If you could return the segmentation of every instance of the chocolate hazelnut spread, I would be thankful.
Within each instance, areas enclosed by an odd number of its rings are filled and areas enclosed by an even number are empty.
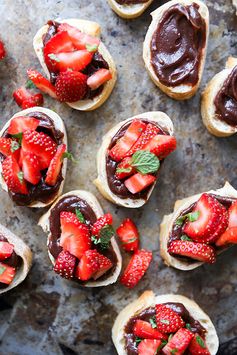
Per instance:
[[[90,227],[96,222],[97,218],[93,210],[85,200],[83,200],[77,196],[72,195],[68,195],[63,198],[55,205],[51,211],[49,220],[50,220],[50,234],[48,246],[49,251],[55,260],[62,250],[63,250],[59,243],[60,243],[61,230],[60,221],[60,214],[62,211],[76,213],[76,209],[79,209],[83,215],[85,219],[85,223]],[[111,246],[107,250],[102,250],[98,245],[92,244],[91,248],[96,250],[110,259],[113,263],[113,267],[107,272],[99,278],[100,281],[106,279],[109,275],[113,274],[115,268],[117,263],[117,259],[116,255]],[[74,280],[83,284],[83,282],[76,278]]]
[[[160,82],[167,86],[189,85],[194,86],[199,81],[199,70],[203,49],[206,44],[206,26],[205,21],[201,16],[199,12],[199,5],[193,3],[192,5],[186,6],[179,4],[171,6],[164,14],[153,35],[151,43],[151,63],[156,74]]]
[[[150,0],[115,0],[118,4],[123,5],[137,4],[141,4],[146,3]]]
[[[13,251],[12,255],[8,258],[4,260],[1,261],[2,263],[15,268],[19,268],[21,265],[22,261],[21,257],[16,254],[14,250]],[[0,241],[7,242],[8,242],[7,238],[1,234],[0,235]],[[4,288],[8,286],[9,285],[0,282],[0,288]]]
[[[136,320],[141,320],[149,322],[151,318],[155,317],[156,312],[154,307],[150,307],[145,309],[131,318],[129,320],[125,327],[124,331],[124,335],[125,339],[127,355],[137,355],[138,353],[136,342],[136,337],[133,333],[133,330]],[[190,328],[193,333],[197,333],[203,338],[205,338],[206,330],[200,323],[200,322],[194,319],[190,314],[184,305],[180,303],[171,303],[164,303],[166,305],[181,316],[185,323],[190,325]]]
[[[215,113],[216,113],[217,118],[225,122],[229,125],[236,127],[237,125],[237,66],[235,66],[225,81],[215,98],[214,103],[216,109]]]

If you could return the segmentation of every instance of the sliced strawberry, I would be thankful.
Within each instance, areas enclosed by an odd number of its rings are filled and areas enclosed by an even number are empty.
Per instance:
[[[10,191],[14,193],[27,194],[28,194],[28,191],[24,180],[21,175],[22,173],[18,164],[16,160],[13,156],[10,155],[3,161],[2,166],[2,171],[3,177]]]
[[[68,279],[72,279],[73,277],[74,271],[76,264],[76,257],[72,255],[67,251],[64,251],[64,250],[60,252],[56,260],[54,267],[54,271],[64,278]]]
[[[237,244],[237,227],[232,227],[230,228],[229,228],[219,237],[215,243],[218,247],[224,246],[230,244]]]
[[[119,139],[118,140],[114,146],[109,152],[110,157],[114,160],[118,162],[122,160],[126,155],[133,145],[138,139],[142,133],[146,128],[146,124],[140,120],[138,119],[134,119],[127,129],[124,135]]]
[[[14,249],[14,245],[9,243],[9,242],[0,241],[0,260],[3,260],[9,258],[12,254]]]
[[[179,314],[174,311],[166,305],[162,304],[157,304],[156,307],[156,320],[157,328],[160,332],[168,334],[169,333],[173,333],[180,329],[180,328],[184,327],[185,324],[183,320],[179,315]]]
[[[6,51],[4,45],[2,41],[0,41],[0,60],[2,60],[6,55]]]
[[[110,70],[102,68],[103,69],[100,69],[90,76],[87,81],[87,85],[92,89],[90,90],[95,90],[105,83],[111,79],[112,79],[112,75],[110,71]]]
[[[231,206],[228,211],[229,218],[228,221],[228,226],[229,228],[233,227],[237,227],[237,201],[235,201]]]
[[[95,272],[99,270],[100,264],[99,266],[98,255],[99,253],[95,250],[87,250],[83,255],[77,267],[76,272],[76,277],[83,281],[89,280],[95,273]]]
[[[112,225],[113,221],[113,218],[111,214],[109,213],[107,213],[99,218],[93,225],[92,230],[92,234],[95,236],[99,236],[99,233],[102,228],[107,225]]]
[[[211,355],[210,351],[208,349],[206,344],[204,340],[199,334],[195,334],[189,346],[188,350],[190,355]]]
[[[17,161],[19,159],[20,147],[17,141],[9,138],[2,138],[1,136],[0,141],[0,153],[4,155],[5,156],[14,155]]]
[[[91,61],[92,61],[93,55],[92,53],[86,50],[76,50],[78,51],[63,53],[59,53],[55,55],[50,56],[52,65],[54,66],[54,70],[61,72],[67,71],[69,69],[75,71],[81,71],[86,68]]]
[[[67,32],[74,46],[78,49],[86,49],[89,45],[91,51],[96,51],[98,48],[100,41],[100,39],[96,37],[93,37],[87,34],[82,32],[78,29],[66,23],[62,23],[58,28],[58,32],[65,31]]]
[[[57,151],[50,163],[47,173],[45,181],[47,185],[53,186],[56,184],[58,177],[60,173],[63,161],[63,157],[65,152],[66,152],[66,145],[64,144],[60,144],[62,145],[58,146]]]
[[[60,239],[60,244],[63,248],[65,250],[69,252],[73,255],[80,259],[86,251],[90,249],[91,245],[90,232],[88,226],[85,224],[80,222],[75,214],[70,212],[61,212],[60,215],[61,229],[62,233]]]
[[[20,116],[13,118],[10,122],[7,133],[13,135],[20,133],[21,133],[27,130],[36,130],[39,124],[39,120],[33,117],[23,116]]]
[[[35,106],[37,106],[37,103],[42,101],[41,96],[39,96],[39,94],[34,95],[28,90],[22,86],[18,89],[14,91],[13,96],[13,97],[16,102],[18,106],[22,107],[24,102],[24,104],[25,106],[27,102],[30,103],[36,103]]]
[[[57,98],[55,90],[55,88],[51,83],[50,81],[46,79],[43,75],[35,70],[29,69],[28,68],[27,73],[29,78],[39,90],[49,95],[54,98]]]
[[[155,182],[156,178],[155,176],[147,174],[145,175],[140,174],[142,173],[136,173],[136,174],[126,180],[125,181],[124,183],[127,189],[133,194],[139,193],[140,192]]]
[[[16,269],[15,268],[1,262],[0,263],[0,283],[3,283],[9,285],[13,281],[16,271]]]
[[[183,355],[188,347],[194,335],[192,332],[185,328],[181,328],[175,333],[171,339],[165,346],[162,350],[162,352],[166,355],[174,354],[177,355]]]
[[[23,109],[25,109],[37,106],[42,106],[44,101],[43,97],[41,93],[37,93],[39,94],[32,95],[30,98],[23,100],[21,107]]]
[[[152,259],[152,252],[142,249],[141,250],[137,250],[132,257],[121,278],[120,281],[123,285],[129,288],[132,288],[136,286],[147,270],[149,266]]]
[[[196,260],[208,263],[214,263],[216,260],[216,253],[214,248],[206,244],[201,243],[197,243],[189,241],[176,240],[172,242],[171,242],[168,248],[168,252],[171,254],[185,256],[193,259]]]
[[[136,172],[136,170],[135,168],[131,166],[131,159],[130,157],[126,157],[119,163],[116,169],[115,177],[120,180],[124,179],[125,178],[130,176]]]
[[[87,91],[87,86],[86,82],[87,80],[87,76],[79,72],[73,71],[71,71],[61,72],[56,82],[56,94],[58,98],[59,101],[64,102],[75,102],[82,99],[85,95]]]
[[[41,170],[45,169],[49,167],[50,163],[56,152],[57,148],[57,146],[53,139],[46,134],[42,132],[38,132],[30,130],[28,130],[23,133],[22,146],[22,150],[25,152],[30,152],[35,154],[38,158],[40,163],[41,169]]]
[[[163,334],[156,329],[152,327],[150,323],[142,320],[136,320],[136,321],[134,325],[133,332],[137,337],[148,339],[167,339],[167,335]]]
[[[131,219],[127,218],[122,223],[117,229],[116,232],[120,239],[122,243],[122,248],[126,251],[135,251],[138,249],[139,245],[139,235],[137,227]]]
[[[99,266],[99,270],[95,272],[94,276],[93,274],[93,279],[96,280],[100,278],[103,275],[110,269],[113,267],[113,264],[110,259],[105,256],[101,254],[99,254],[98,258]]]
[[[40,172],[41,168],[40,163],[38,158],[34,153],[30,152],[22,152],[22,169],[24,176],[25,180],[26,180],[31,183],[31,184],[36,185],[38,184],[41,178],[41,174]]]
[[[137,349],[138,351],[138,355],[156,355],[159,347],[160,347],[161,343],[161,340],[153,339],[143,339],[139,344]]]
[[[163,159],[176,149],[177,142],[176,141],[175,137],[167,135],[156,135],[145,145],[144,150],[148,150],[156,155],[159,159]]]

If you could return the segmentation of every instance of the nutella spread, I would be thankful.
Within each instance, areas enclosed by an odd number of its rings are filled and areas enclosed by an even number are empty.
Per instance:
[[[13,249],[12,255],[8,258],[1,262],[7,265],[15,268],[19,268],[21,265],[22,261],[21,257],[16,254],[14,250]],[[0,241],[4,242],[8,242],[7,238],[1,234],[0,235]],[[0,282],[0,288],[4,288],[9,286],[8,285]]]
[[[205,21],[201,16],[198,10],[199,6],[194,3],[192,5],[186,6],[179,4],[174,5],[165,12],[156,30],[153,35],[151,43],[151,63],[156,74],[161,83],[167,86],[190,85],[192,86],[196,85],[199,79],[199,70],[202,53],[202,51],[206,44],[206,26]]]
[[[216,110],[216,114],[217,118],[225,122],[229,125],[233,126],[237,126],[237,66],[233,68],[233,69],[228,77],[225,81],[222,87],[216,96],[214,102]]]
[[[141,4],[146,3],[150,0],[115,0],[118,4],[123,5],[137,4]]]

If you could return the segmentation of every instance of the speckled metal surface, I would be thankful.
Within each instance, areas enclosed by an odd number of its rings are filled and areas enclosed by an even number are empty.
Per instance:
[[[32,48],[32,39],[36,31],[49,19],[58,17],[65,18],[75,17],[96,20],[102,25],[103,39],[113,55],[118,67],[118,82],[109,100],[99,109],[91,113],[81,113],[45,97],[45,106],[58,112],[65,121],[68,132],[70,149],[80,162],[74,165],[69,163],[65,191],[78,188],[87,189],[96,194],[105,210],[114,213],[116,227],[124,217],[133,217],[141,233],[142,246],[152,250],[154,254],[154,259],[148,273],[134,290],[128,290],[118,284],[100,289],[84,289],[76,287],[54,275],[47,253],[46,236],[36,224],[43,211],[16,207],[4,192],[0,192],[0,222],[24,239],[32,247],[34,254],[34,263],[27,280],[16,289],[0,298],[0,354],[14,355],[47,354],[116,354],[111,339],[111,327],[118,312],[129,302],[133,300],[145,290],[151,288],[158,294],[173,292],[182,294],[195,299],[210,316],[216,326],[221,344],[237,337],[237,313],[236,302],[237,280],[237,249],[233,248],[220,256],[214,266],[203,266],[193,271],[183,272],[167,268],[160,258],[158,240],[159,224],[163,215],[171,212],[175,200],[203,190],[220,187],[227,179],[237,188],[236,136],[220,140],[208,134],[200,119],[200,93],[209,79],[224,67],[228,54],[236,54],[237,40],[237,20],[231,0],[206,1],[210,11],[211,30],[206,64],[201,88],[196,96],[187,102],[177,102],[169,98],[155,87],[149,78],[142,61],[142,44],[150,19],[149,12],[163,2],[157,0],[139,19],[131,21],[122,20],[113,13],[105,0],[90,1],[86,0],[0,0],[0,34],[6,44],[8,56],[0,65],[0,77],[1,127],[18,108],[12,99],[12,91],[25,82],[27,68],[32,67],[41,69]],[[151,110],[162,110],[173,118],[179,149],[166,160],[158,184],[148,204],[139,210],[128,210],[114,206],[102,198],[92,183],[96,175],[95,156],[103,134],[117,122],[135,114]],[[237,354],[233,344],[225,354]],[[222,346],[221,355],[225,353]]]

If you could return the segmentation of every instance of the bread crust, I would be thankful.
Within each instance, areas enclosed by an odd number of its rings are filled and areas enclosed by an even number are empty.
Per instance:
[[[110,190],[107,179],[106,166],[106,157],[108,149],[112,139],[123,125],[132,120],[136,118],[141,119],[146,119],[151,122],[156,122],[162,128],[169,132],[170,135],[173,135],[174,131],[173,124],[171,120],[165,113],[157,111],[148,112],[134,116],[123,121],[114,126],[111,130],[108,131],[102,139],[102,143],[98,151],[97,156],[97,173],[98,175],[96,180],[94,180],[94,183],[104,197],[110,201],[118,205],[129,208],[138,208],[144,205],[148,201],[151,194],[155,186],[156,182],[153,185],[152,184],[148,194],[147,200],[141,199],[133,199],[129,198],[123,199],[117,196]]]
[[[87,202],[94,212],[97,218],[101,217],[104,213],[98,201],[95,196],[91,193],[87,191],[81,190],[75,190],[67,193],[58,198],[46,213],[39,219],[38,225],[43,229],[45,233],[49,233],[48,234],[47,246],[49,244],[50,230],[50,223],[49,219],[51,211],[58,202],[62,199],[67,196],[71,196],[72,195],[77,196]],[[95,281],[89,281],[81,286],[88,287],[100,287],[115,283],[119,276],[121,270],[122,264],[122,259],[119,248],[116,241],[115,236],[111,240],[111,245],[117,257],[117,264],[115,269],[112,275],[108,276],[108,278],[104,280],[100,281],[99,279]],[[48,249],[49,258],[53,265],[55,264],[55,258],[51,255]]]
[[[150,0],[146,3],[141,4],[137,4],[121,5],[116,2],[116,0],[107,0],[113,11],[121,17],[125,19],[131,19],[139,17],[150,5],[154,0]]]
[[[187,271],[192,270],[202,265],[204,262],[190,262],[183,260],[181,260],[169,254],[167,248],[170,233],[174,224],[175,220],[179,217],[183,210],[187,209],[190,205],[196,202],[201,196],[204,192],[185,198],[181,200],[176,201],[174,206],[174,210],[172,214],[164,216],[160,226],[160,253],[165,263],[166,264],[180,270]],[[206,193],[212,193],[219,196],[230,197],[237,198],[237,192],[227,181],[224,186],[220,189],[207,191]]]
[[[38,106],[31,108],[20,111],[15,114],[4,126],[0,132],[0,138],[9,126],[12,119],[19,116],[23,116],[32,112],[41,112],[47,115],[51,118],[54,123],[56,128],[60,130],[64,135],[63,139],[63,143],[66,144],[66,149],[67,147],[67,135],[64,123],[60,116],[58,114],[51,110],[41,107]],[[66,175],[67,165],[67,159],[65,159],[63,163],[62,171],[62,175],[63,179],[60,185],[60,187],[56,195],[51,200],[46,203],[44,203],[40,201],[33,202],[32,204],[26,206],[29,207],[36,208],[40,208],[45,207],[53,203],[53,201],[57,199],[57,197],[61,195],[63,190],[64,183]],[[0,160],[0,184],[3,189],[7,192],[8,192],[8,188],[2,176],[2,163]]]
[[[198,320],[201,324],[207,331],[206,338],[206,342],[211,355],[215,355],[218,349],[219,343],[218,337],[214,326],[209,317],[196,303],[188,298],[181,295],[168,294],[155,296],[155,294],[151,291],[145,291],[140,297],[131,303],[126,306],[118,315],[114,323],[112,330],[112,339],[119,355],[126,355],[127,353],[125,347],[125,340],[123,335],[125,327],[130,318],[148,307],[155,306],[155,304],[171,302],[178,303],[182,303],[186,308],[194,319]]]
[[[8,242],[14,245],[14,250],[18,256],[19,255],[22,259],[22,263],[20,267],[17,271],[15,276],[11,284],[3,289],[0,289],[0,295],[12,289],[17,286],[22,282],[23,282],[27,275],[31,267],[32,263],[32,253],[30,249],[24,242],[22,242],[24,241],[14,234],[8,229],[2,225],[0,223],[0,232],[3,236],[7,238]]]
[[[112,75],[112,79],[111,79],[104,84],[103,91],[92,100],[80,100],[76,102],[71,103],[67,102],[69,106],[77,110],[85,111],[89,111],[94,110],[102,105],[108,98],[112,92],[116,82],[117,78],[117,73],[116,66],[111,55],[105,46],[101,41],[98,50],[102,55],[108,64]],[[95,22],[91,21],[76,19],[67,19],[63,20],[57,20],[57,22],[63,23],[67,23],[92,36],[100,37],[101,31],[100,25]],[[35,36],[33,40],[33,45],[35,52],[42,67],[48,78],[50,77],[49,72],[44,60],[43,49],[43,35],[48,31],[48,25],[45,25],[39,29]]]
[[[157,86],[165,93],[170,97],[177,100],[185,100],[191,98],[195,94],[199,87],[202,77],[206,56],[206,52],[208,43],[209,31],[209,12],[207,7],[202,1],[196,0],[195,1],[189,0],[172,0],[161,6],[151,13],[152,21],[147,31],[143,46],[143,59],[147,70],[153,82]],[[152,39],[153,33],[154,33],[164,14],[170,7],[176,4],[181,4],[186,6],[190,4],[195,3],[199,5],[199,12],[204,19],[206,24],[206,44],[202,51],[202,52],[199,70],[199,79],[196,85],[179,85],[175,87],[167,86],[161,83],[155,72],[151,63],[151,53],[150,46]]]

